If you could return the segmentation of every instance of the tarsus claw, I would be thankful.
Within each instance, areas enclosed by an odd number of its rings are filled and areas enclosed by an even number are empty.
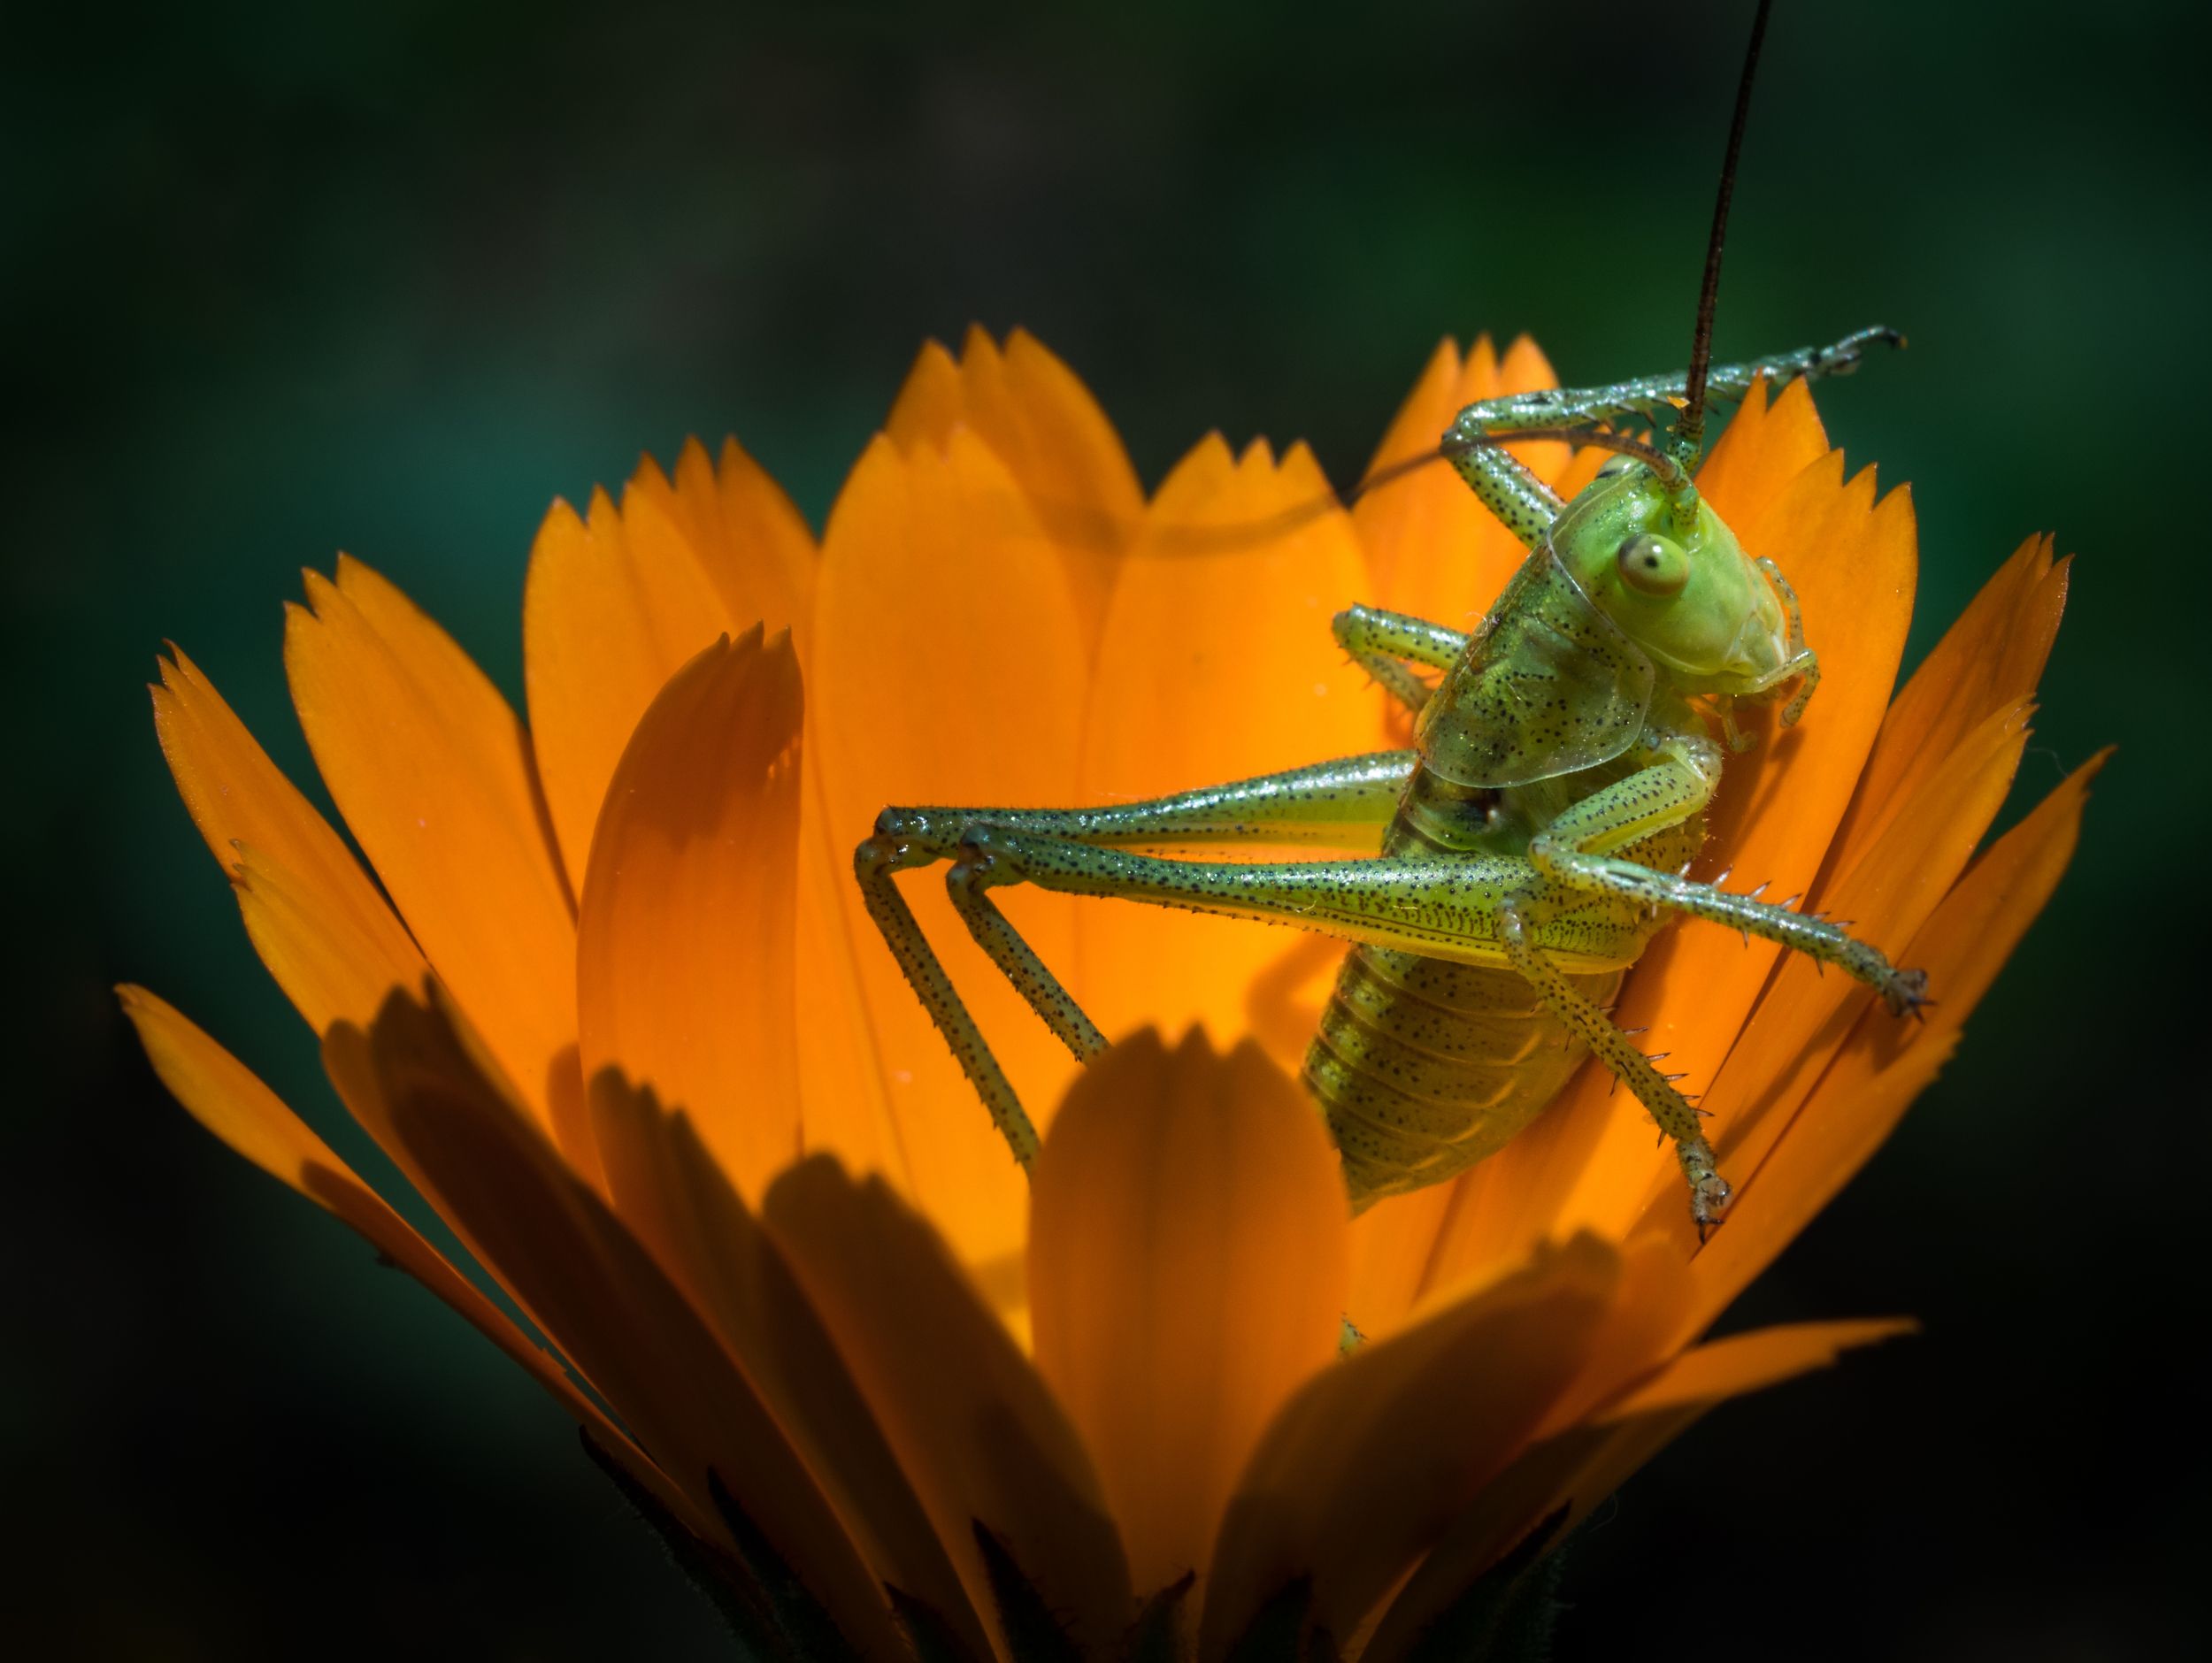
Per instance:
[[[1893,970],[1880,989],[1886,1007],[1893,1015],[1917,1015],[1923,1007],[1932,1002],[1926,998],[1927,977],[1924,971],[1915,969]]]

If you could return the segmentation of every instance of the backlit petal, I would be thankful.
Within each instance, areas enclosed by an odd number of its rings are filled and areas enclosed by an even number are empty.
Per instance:
[[[758,623],[770,633],[804,621],[810,605],[815,556],[806,528],[778,486],[731,440],[718,471],[694,440],[679,458],[674,485],[648,459],[632,477],[618,511],[605,492],[594,492],[585,518],[557,501],[546,517],[533,549],[523,607],[526,681],[536,761],[571,885],[580,890],[592,834],[610,778],[637,720],[672,674],[719,634],[739,634]]]
[[[923,443],[941,449],[956,425],[965,425],[985,441],[1027,496],[1029,509],[1052,542],[1068,581],[1087,647],[1095,647],[1120,556],[1138,533],[1144,510],[1141,490],[1120,439],[1079,379],[1027,332],[1016,329],[1002,349],[980,328],[970,329],[957,360],[934,341],[925,346],[886,424],[886,433],[903,449]]]
[[[876,1178],[856,1184],[827,1159],[811,1160],[785,1174],[769,1191],[764,1218],[842,1354],[958,1569],[974,1606],[996,1615],[987,1573],[973,1532],[978,1523],[993,1532],[1087,1651],[1107,1648],[1128,1621],[1131,1598],[1126,1562],[1083,1446],[1045,1385],[929,1226]]]
[[[607,792],[581,900],[577,950],[580,1040],[586,1078],[611,1067],[687,1113],[730,1179],[750,1202],[801,1150],[792,969],[796,898],[792,879],[799,825],[801,692],[798,667],[787,635],[764,645],[758,625],[707,648],[673,677],[639,722]]]
[[[861,954],[884,950],[872,929],[864,941],[849,934],[847,913],[855,883],[848,825],[831,829],[820,768],[803,755],[801,817],[797,854],[795,972],[798,1007],[797,1045],[803,1146],[808,1153],[833,1153],[853,1173],[882,1173],[902,1192],[911,1192],[911,1181],[863,978]]]
[[[1327,481],[1302,445],[1277,463],[1261,444],[1235,459],[1217,436],[1202,442],[1169,477],[1152,504],[1145,540],[1125,565],[1113,596],[1089,701],[1079,802],[1119,802],[1384,747],[1380,694],[1334,644],[1332,615],[1365,597],[1365,571],[1348,517],[1332,504]],[[1088,902],[1079,917],[1079,972],[1071,984],[1110,1038],[1148,1023],[1173,1032],[1199,1021],[1225,1045],[1247,1032],[1249,985],[1293,945],[1279,933],[1245,923],[1113,902]]]
[[[1617,1288],[1619,1263],[1611,1249],[1586,1236],[1539,1255],[1531,1267],[1443,1307],[1313,1377],[1277,1415],[1240,1483],[1218,1540],[1201,1631],[1200,1657],[1215,1663],[1268,1599],[1297,1576],[1311,1575],[1315,1620],[1333,1636],[1344,1639],[1486,1483],[1504,1468],[1575,1371]]]
[[[1909,800],[1851,870],[1818,897],[1821,908],[1854,921],[1854,933],[1879,942],[1910,943],[1951,888],[2008,796],[2027,737],[2028,708],[2017,701],[1961,740],[1938,772],[1922,775]],[[1781,965],[1707,1100],[1724,1169],[1755,1169],[1797,1107],[1874,1001],[1871,991],[1800,955],[1790,955]]]
[[[541,526],[531,556],[523,607],[526,683],[535,758],[571,885],[580,890],[607,782],[639,717],[676,667],[733,625],[694,551],[672,536],[664,538],[662,560],[644,562],[610,496],[595,490],[582,518],[565,502],[556,502]]]
[[[2050,538],[2031,538],[1998,570],[1915,672],[1886,717],[1828,862],[1829,875],[1847,873],[1901,811],[1929,772],[1942,769],[1958,744],[1993,713],[2033,694],[2050,652],[2065,602],[2070,558],[2054,563]]]
[[[1932,986],[1944,990],[1924,1023],[1899,1022],[1879,1008],[1870,1010],[1762,1167],[1739,1177],[1739,1199],[1726,1223],[1691,1261],[1694,1297],[1682,1324],[1686,1339],[1701,1330],[1801,1230],[1878,1148],[1954,1048],[1962,1026],[2055,886],[2075,848],[2087,785],[2106,758],[2102,754],[2080,768],[1977,861],[1910,943],[1903,960],[1925,969]],[[1675,1230],[1663,1206],[1647,1215],[1640,1229]]]
[[[840,497],[825,540],[805,755],[821,786],[818,833],[827,846],[828,899],[839,908],[912,1192],[971,1262],[1018,1253],[1027,1199],[1022,1174],[866,916],[851,875],[850,853],[887,804],[1065,804],[1076,801],[1076,767],[1086,659],[1076,608],[1050,557],[1050,547],[1007,471],[980,439],[961,428],[941,452],[924,445],[907,454],[886,439],[869,447]],[[1033,1115],[1041,1125],[1074,1069],[1071,1059],[973,944],[945,897],[940,871],[904,877],[901,887]],[[1070,964],[1073,905],[1066,897],[1006,891],[1002,907],[1049,965]]]
[[[668,532],[695,555],[721,597],[724,612],[741,630],[759,622],[767,633],[791,627],[803,662],[818,559],[814,540],[803,518],[780,485],[732,438],[726,437],[715,459],[696,439],[685,441],[671,481],[649,462],[641,465],[625,492],[622,513],[648,568],[654,564]]]
[[[1270,1418],[1294,1388],[1330,1362],[1338,1349],[1346,1286],[1346,1210],[1340,1162],[1310,1101],[1249,1042],[1222,1058],[1194,1031],[1171,1053],[1148,1030],[1114,1048],[1076,1080],[1041,1157],[1034,1183],[1029,1263],[1037,1365],[1085,1439],[1123,1535],[1135,1589],[1148,1593],[1202,1568],[1233,1486]]]
[[[285,656],[295,702],[319,770],[347,821],[422,949],[539,1119],[572,1152],[586,1150],[575,1052],[572,912],[537,788],[527,734],[497,691],[449,636],[388,582],[358,563],[341,557],[336,584],[308,573],[309,609],[289,608]]]
[[[181,651],[173,649],[173,659],[161,662],[163,686],[151,689],[157,736],[188,811],[220,863],[235,876],[250,935],[278,982],[318,1034],[341,1017],[365,1021],[392,986],[419,986],[425,969],[420,955],[373,884],[323,817],[277,769],[206,678]],[[294,918],[300,953],[273,948],[267,931],[256,927],[256,895],[272,896]],[[249,859],[255,869],[250,877],[238,870]]]
[[[1351,1228],[1351,1277],[1345,1314],[1363,1335],[1373,1339],[1392,1330],[1412,1307],[1428,1282],[1438,1240],[1457,1192],[1456,1186],[1447,1182],[1384,1199],[1354,1219]],[[1309,1023],[1301,1042],[1310,1038],[1314,1023]]]
[[[377,896],[378,913],[336,905],[331,890],[303,879],[261,850],[242,841],[234,853],[233,887],[250,939],[273,977],[319,1035],[337,1021],[367,1021],[393,990],[419,988],[429,970],[388,908]]]

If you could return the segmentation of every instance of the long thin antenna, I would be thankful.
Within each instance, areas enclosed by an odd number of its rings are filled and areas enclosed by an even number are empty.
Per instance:
[[[1727,220],[1757,65],[1772,0],[1760,0],[1746,54],[1719,185],[1698,309],[1691,359],[1686,385],[1686,404],[1675,430],[1681,448],[1694,460],[1701,445],[1705,410],[1705,395],[1711,356],[1711,337]]]

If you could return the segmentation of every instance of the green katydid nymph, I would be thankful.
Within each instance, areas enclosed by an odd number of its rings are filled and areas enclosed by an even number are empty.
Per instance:
[[[1095,1058],[1106,1039],[989,898],[1008,883],[1280,923],[1353,942],[1302,1072],[1338,1146],[1353,1209],[1453,1176],[1505,1145],[1545,1109],[1591,1053],[1632,1090],[1675,1146],[1701,1232],[1718,1220],[1731,1196],[1692,1104],[1607,1015],[1623,977],[1656,933],[1678,917],[1708,922],[1778,942],[1869,983],[1900,1015],[1924,1003],[1924,981],[1830,921],[1688,877],[1729,749],[1745,742],[1731,714],[1738,701],[1782,701],[1785,725],[1805,713],[1819,670],[1782,568],[1748,555],[1694,484],[1708,398],[1853,369],[1869,345],[1900,341],[1885,328],[1747,363],[1711,366],[1709,341],[1728,202],[1767,6],[1761,5],[1740,88],[1687,373],[1498,397],[1463,410],[1437,448],[1530,553],[1473,632],[1359,606],[1334,618],[1338,642],[1415,716],[1414,746],[1139,802],[1090,809],[888,808],[855,857],[871,916],[1023,1165],[1037,1153],[1033,1124],[894,883],[896,872],[945,861],[956,907],[977,940],[1079,1060]],[[1251,863],[1168,859],[1144,847],[1321,841],[1361,827],[1381,839],[1374,858]],[[1502,446],[1530,438],[1564,439],[1617,453],[1572,502],[1563,501]],[[1648,423],[1648,442],[1620,429]]]

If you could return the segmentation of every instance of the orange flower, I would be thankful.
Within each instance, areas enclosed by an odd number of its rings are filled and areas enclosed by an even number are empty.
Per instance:
[[[2067,579],[2042,540],[2014,556],[1893,702],[1916,574],[1910,501],[1844,473],[1801,384],[1745,405],[1701,478],[1750,550],[1779,558],[1801,596],[1826,676],[1806,723],[1731,763],[1707,863],[1770,880],[1928,973],[1940,1000],[1924,1025],[1893,1022],[1855,983],[1694,924],[1666,932],[1631,977],[1621,1012],[1701,1088],[1738,1204],[1701,1251],[1673,1169],[1636,1101],[1587,1069],[1532,1130],[1463,1178],[1348,1217],[1322,1124],[1289,1078],[1336,956],[1329,943],[1229,922],[1017,892],[1008,908],[1110,1033],[1206,1027],[1172,1047],[1140,1032],[1080,1077],[923,885],[912,899],[1047,1134],[1033,1188],[1025,1184],[864,916],[849,848],[885,803],[1117,801],[1391,745],[1391,716],[1330,641],[1329,615],[1358,600],[1462,623],[1497,590],[1520,551],[1448,473],[1418,476],[1340,512],[1306,512],[1328,489],[1309,453],[1203,441],[1147,502],[1110,427],[1066,368],[1023,334],[926,352],[815,544],[780,491],[733,445],[548,516],[532,558],[524,617],[528,728],[452,640],[380,576],[346,558],[288,618],[285,663],[315,760],[376,878],[276,770],[181,652],[153,694],[161,743],[265,962],[315,1031],[343,1100],[542,1335],[542,1347],[424,1241],[243,1067],[155,995],[122,992],[161,1077],[219,1137],[346,1221],[511,1354],[570,1409],[623,1484],[724,1590],[764,1655],[1102,1656],[1180,1629],[1211,1659],[1255,1634],[1324,1630],[1343,1652],[1396,1659],[1503,1593],[1557,1535],[1703,1410],[1901,1327],[1858,1321],[1699,1337],[1879,1143],[1927,1080],[2068,861],[2091,763],[1974,860],[2012,778]],[[1428,445],[1462,403],[1551,378],[1525,341],[1504,356],[1440,349],[1380,450],[1385,463]],[[1594,462],[1536,445],[1528,460],[1571,487]],[[1365,1342],[1338,1360],[1343,1316]]]

